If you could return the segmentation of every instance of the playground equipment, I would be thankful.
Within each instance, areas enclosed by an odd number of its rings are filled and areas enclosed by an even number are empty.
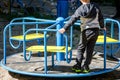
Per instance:
[[[68,16],[68,9],[69,11],[68,7],[69,9],[68,4],[68,0],[57,0],[57,17],[62,17],[67,18]]]
[[[107,55],[111,57],[114,57],[114,54],[118,52],[120,47],[120,25],[119,21],[112,19],[105,19],[105,25],[107,28],[108,29],[109,27],[110,31],[110,32],[106,38],[107,41],[106,41],[109,46],[109,48],[107,48]],[[105,41],[103,41],[104,36],[103,35],[99,35],[97,42],[97,44],[101,44]],[[116,29],[118,31],[115,31],[115,27]],[[118,32],[118,34],[114,33],[117,32]],[[109,25],[106,24],[110,23],[109,24]],[[116,47],[114,46],[117,45]],[[116,35],[117,35],[117,36],[116,37]]]
[[[106,38],[106,31],[102,31],[102,33],[105,35],[101,35],[99,36],[96,44],[102,44],[104,48],[103,57],[102,59],[99,57],[98,56],[96,60],[93,60],[94,63],[89,67],[94,70],[89,73],[85,73],[87,74],[82,73],[78,74],[73,72],[71,72],[70,68],[74,63],[74,54],[73,56],[71,55],[75,52],[72,51],[72,38],[73,28],[71,25],[70,32],[62,34],[61,34],[57,31],[65,24],[68,19],[67,17],[64,22],[64,19],[60,17],[55,20],[51,20],[39,19],[31,17],[24,17],[22,18],[16,18],[14,19],[5,27],[4,32],[4,57],[2,61],[1,62],[1,66],[9,71],[21,74],[34,76],[51,77],[83,77],[97,75],[110,72],[116,69],[120,66],[120,60],[115,57],[114,57],[113,52],[109,53],[116,59],[116,61],[108,61],[106,55],[108,55],[106,45],[109,44],[112,46],[116,44],[120,44],[120,24],[117,20],[109,19],[105,19],[105,24],[110,23],[112,23],[111,30],[113,30],[114,25],[112,24],[117,24],[118,26],[118,30],[119,34],[118,35],[118,39],[115,39],[113,36],[113,31],[111,31],[111,36],[109,37],[107,36]],[[23,43],[23,52],[21,53],[14,54],[7,57],[7,39],[9,39],[11,46],[16,49],[19,46],[15,47],[12,43],[11,40],[19,41],[19,45],[22,41]],[[19,28],[17,27],[21,25],[22,25],[23,33],[23,35],[18,37],[17,36],[13,37],[11,34],[12,29],[10,28],[12,27]],[[34,39],[37,40],[41,39],[43,42],[42,41],[39,45],[35,44],[30,45],[32,44],[27,45],[28,41],[33,41]],[[40,52],[40,54],[44,53],[43,57],[40,56],[40,57],[33,56],[34,52]],[[49,44],[49,40],[51,41],[54,39],[56,34],[56,40],[52,42],[57,43],[55,44]],[[49,26],[43,28],[41,27],[42,23],[44,25],[49,24]],[[7,38],[7,31],[9,28],[9,38]],[[31,25],[35,25],[36,28],[30,28]],[[79,21],[74,25],[80,25],[80,21]],[[41,37],[42,36],[36,37],[38,36],[34,37],[34,36],[39,34],[43,36]],[[26,28],[29,24],[29,29],[25,30],[25,26]],[[29,33],[33,33],[30,35],[30,39],[28,36]],[[118,45],[117,52],[120,47]],[[52,57],[51,59],[49,55],[53,56]],[[56,53],[56,56],[53,55]],[[99,60],[100,62],[96,61]],[[56,58],[56,59],[53,58],[57,57]],[[52,35],[55,34],[54,36]],[[69,42],[70,44],[67,43]]]

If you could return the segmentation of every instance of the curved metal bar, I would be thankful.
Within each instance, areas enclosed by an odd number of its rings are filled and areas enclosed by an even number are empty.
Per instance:
[[[38,24],[52,24],[56,22],[16,22],[12,23],[9,23],[14,26],[15,25],[24,25],[25,23],[25,25]]]
[[[23,47],[23,55],[25,60],[28,61],[30,60],[32,52],[29,52],[28,56],[27,57],[26,50],[26,34],[24,34]]]
[[[26,61],[29,61],[31,57],[32,53],[31,51],[28,54],[24,55],[24,57]],[[26,51],[26,50],[25,50]],[[26,52],[25,52],[26,53]]]
[[[118,63],[119,64],[116,64],[113,68],[107,69],[106,66],[106,31],[104,31],[104,70],[99,71],[95,72],[92,72],[85,74],[80,73],[82,74],[74,74],[76,73],[71,74],[67,75],[69,74],[47,74],[47,66],[46,68],[47,64],[47,58],[46,60],[47,56],[47,52],[45,51],[47,51],[46,47],[47,43],[46,44],[46,39],[45,39],[44,39],[45,43],[44,46],[45,44],[44,48],[45,54],[44,52],[45,56],[45,61],[46,59],[45,63],[46,61],[45,66],[45,74],[32,73],[23,71],[14,70],[8,67],[6,67],[6,49],[7,41],[6,43],[7,39],[7,37],[6,33],[7,35],[7,30],[9,26],[13,25],[13,23],[10,24],[8,24],[4,29],[3,34],[3,38],[4,46],[3,44],[4,50],[4,58],[1,62],[1,66],[2,66],[6,69],[12,72],[23,74],[34,76],[38,76],[51,77],[62,77],[60,78],[65,77],[81,77],[90,76],[97,75],[110,72],[116,69],[120,66],[120,60],[115,57],[117,59]],[[46,38],[46,35],[48,31],[56,32],[59,30],[53,29],[49,29],[45,28],[47,29],[30,29],[25,32],[24,35],[23,45],[24,57],[26,60],[30,60],[32,52],[31,51],[27,57],[26,54],[26,39],[25,41],[27,33],[31,32],[32,31],[43,31],[45,36],[45,38]],[[66,48],[66,60],[69,64],[70,60],[71,56],[69,59],[68,57],[69,53],[68,55],[68,44],[67,40],[68,42],[67,35],[65,34],[62,35],[64,36],[66,41],[66,46],[65,44]],[[120,25],[118,21],[114,20],[113,21],[117,22],[117,23],[119,26],[120,27]],[[111,21],[111,19],[106,19],[109,21]],[[120,41],[120,37],[119,35],[119,39]],[[52,28],[54,26],[53,24]],[[120,28],[118,29],[120,30]],[[120,32],[119,33],[120,35]]]
[[[32,31],[47,31],[47,29],[30,29],[26,31],[23,36],[24,37],[23,42],[23,49],[24,59],[27,61],[31,60],[30,59],[30,53],[28,58],[27,59],[26,52],[26,37],[27,33],[28,33]]]
[[[3,54],[4,58],[4,64],[6,64],[7,60],[6,55],[7,57],[6,52],[7,44],[6,40],[7,42],[6,38],[7,40],[7,34],[6,36],[7,32],[6,34],[8,27],[9,29],[10,24],[6,25],[6,27],[4,28],[3,35],[3,44],[4,42],[3,47],[4,51],[3,49],[4,56]]]
[[[24,35],[23,46],[23,48],[24,56],[25,60],[29,61],[28,60],[26,57],[26,44],[25,46],[26,42],[25,38],[27,34],[28,33],[32,31],[38,31],[49,32],[47,31],[53,32],[57,32],[59,30],[53,29],[30,29],[26,31]],[[70,58],[68,58],[68,39],[66,34],[63,34],[64,38],[65,36],[66,44],[66,59],[67,63],[71,63],[70,62],[72,58],[72,53],[70,53]],[[45,54],[47,51],[46,49]],[[46,41],[43,42],[46,43]],[[48,45],[43,45],[46,46]]]
[[[85,77],[98,75],[110,72],[116,69],[120,66],[120,62],[119,60],[119,64],[117,64],[114,68],[110,69],[102,70],[88,73],[84,74],[85,73],[75,74],[77,73],[67,74],[54,74],[56,73],[52,74],[45,74],[41,73],[29,72],[22,71],[13,69],[3,64],[3,59],[1,62],[1,66],[6,69],[12,72],[19,73],[17,74],[22,74],[32,76],[37,76],[48,77],[61,78],[71,78],[75,77],[73,78],[78,77]]]
[[[11,44],[12,48],[17,49],[21,46],[22,41],[18,41],[18,45],[15,46],[12,42],[11,38],[10,40],[9,38],[10,46]]]
[[[33,17],[22,17],[20,18],[16,18],[10,21],[12,22],[9,23],[12,23],[19,20],[28,20],[39,21],[52,22],[57,22],[55,20],[43,19],[41,19]]]
[[[12,23],[9,27],[9,42],[11,46],[15,49],[19,48],[21,44],[21,41],[17,41],[19,42],[18,45],[15,46],[12,42],[11,35],[12,37],[12,31],[11,33],[12,29],[11,31]]]
[[[118,26],[118,41],[120,41],[120,22],[117,20],[109,18],[106,18],[104,22],[105,22],[106,25],[108,22],[111,22],[111,34],[110,34],[112,39],[113,37],[114,39],[114,34],[115,36],[114,31],[114,24],[116,23]],[[113,57],[114,55],[112,54],[118,52],[118,51],[120,47],[120,43],[118,42],[119,43],[115,43],[119,45],[117,46],[118,48],[113,50],[113,44],[110,44],[110,51],[106,50],[110,53],[109,56]]]
[[[25,44],[26,40],[25,42],[26,39],[25,38],[27,33],[28,32],[24,33],[24,38],[23,43],[23,47],[24,59],[27,61],[31,60],[30,59],[30,55],[31,57],[30,53],[28,58],[27,59],[26,52],[26,44],[25,46],[26,42]],[[46,28],[45,30],[48,29],[55,27],[58,23],[57,21],[56,23]],[[40,31],[38,30],[37,29],[37,28],[33,31]],[[44,21],[43,23],[45,23]],[[33,30],[32,28],[31,30]],[[47,23],[48,23],[48,22],[47,21]],[[29,33],[29,30],[28,31]]]
[[[69,53],[68,50],[68,38],[66,34],[64,34],[65,39],[66,43],[66,59],[67,63],[70,63],[72,59],[72,53],[71,49]],[[72,39],[73,33],[72,35],[73,31],[73,26],[71,26],[70,31],[70,46],[72,50]]]
[[[56,27],[56,24],[57,26],[59,22],[57,22],[55,23],[50,26],[49,26],[46,28],[44,29],[50,29]]]
[[[66,48],[66,59],[67,63],[70,63],[72,59],[72,56],[71,49],[69,54],[68,49],[68,39],[66,34],[64,33],[65,40],[66,42],[66,46],[65,44]],[[70,58],[69,56],[70,54]]]
[[[114,19],[108,18],[105,19],[105,24],[108,22],[113,22],[117,23],[118,27],[119,34],[118,32],[119,35],[120,33],[120,22]],[[118,38],[119,40],[120,42],[120,34]],[[111,34],[113,34],[112,32]]]
[[[15,22],[10,24],[13,25],[23,25],[23,33],[24,35],[25,30],[25,26],[24,25],[26,24],[30,24],[28,25],[33,24],[37,24],[35,25],[42,24],[52,24],[54,25],[52,25],[47,28],[52,28],[53,27],[57,24],[59,23],[56,23],[54,24],[53,23],[55,22]],[[12,40],[11,37],[9,41],[11,46],[15,49],[19,48],[21,44],[21,42],[20,40],[17,46],[15,46],[12,42]],[[9,37],[13,36],[11,34],[11,26],[10,27],[9,33],[10,33]],[[38,26],[35,27],[38,28]]]
[[[106,54],[107,56],[106,51],[106,31],[104,29],[104,46],[103,44],[104,50],[104,64],[103,67],[104,65],[104,70],[106,70]]]

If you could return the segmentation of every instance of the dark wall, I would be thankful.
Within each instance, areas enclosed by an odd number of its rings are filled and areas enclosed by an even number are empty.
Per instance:
[[[104,4],[114,5],[114,0],[90,0],[97,3],[105,5]]]

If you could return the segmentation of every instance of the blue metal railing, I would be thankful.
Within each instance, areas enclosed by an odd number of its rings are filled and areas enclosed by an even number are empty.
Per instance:
[[[117,25],[116,29],[118,26],[118,39],[120,42],[120,22],[118,20],[110,19],[111,18],[106,18],[105,21],[105,25],[110,22],[111,22],[111,32],[110,30],[111,34],[111,38],[114,38],[114,34],[115,36],[114,32],[114,28],[115,28],[114,24],[118,24]]]
[[[53,29],[30,29],[26,31],[24,35],[24,39],[23,43],[24,45],[23,46],[24,54],[24,58],[27,60],[31,57],[27,58],[26,55],[26,40],[25,42],[27,33],[31,32],[32,31],[40,31],[44,32],[44,56],[45,60],[44,58],[45,64],[44,63],[45,67],[45,73],[47,73],[47,41],[46,37],[47,39],[46,35],[47,37],[47,32],[56,32],[59,30]],[[71,63],[70,62],[72,58],[72,54],[69,54],[68,51],[68,39],[66,34],[63,34],[63,35],[65,39],[66,45],[65,43],[66,52],[65,56],[66,54],[66,59],[67,63]],[[68,58],[68,55],[70,55],[70,58]],[[31,54],[30,52],[29,56]]]
[[[35,25],[40,24],[53,24],[44,29],[50,29],[55,28],[56,30],[56,26],[59,24],[61,24],[61,20],[60,22],[58,19],[55,23],[55,21],[50,22],[51,20],[38,19],[26,17],[24,18],[18,18],[14,19],[9,23],[11,24],[6,25],[6,27],[4,29],[3,34],[4,38],[3,39],[4,43],[3,48],[4,46],[4,64],[6,64],[6,55],[7,57],[6,52],[7,54],[6,50],[7,38],[8,34],[7,36],[7,31],[9,28],[9,35],[10,33],[9,37],[9,41],[11,46],[15,49],[19,48],[21,44],[23,41],[19,41],[18,45],[15,46],[11,41],[12,40],[11,36],[12,38],[11,31],[11,27],[15,25],[24,25],[22,26],[26,25],[37,24]],[[34,20],[43,20],[43,22],[15,22],[18,20],[23,20],[26,19],[31,20],[29,19]],[[29,60],[31,56],[31,52],[28,57],[25,57],[25,60]],[[71,36],[71,40],[70,40],[71,42],[70,45],[72,49],[72,38]],[[72,27],[71,26],[71,31],[70,35],[72,36],[72,31]],[[25,32],[22,34],[24,35],[26,31],[26,30],[24,30]],[[35,28],[37,32],[37,30],[39,28]],[[72,55],[72,51],[70,54]],[[72,58],[72,56],[69,57]],[[24,47],[23,50],[24,52]],[[59,25],[61,26],[63,25]],[[24,53],[26,53],[25,51]]]
[[[47,44],[47,32],[57,32],[59,31],[55,29],[51,29],[54,28],[59,24],[60,24],[59,20],[57,23],[57,21],[53,22],[55,21],[52,22],[48,21],[51,25],[44,29],[37,29],[39,28],[30,29],[26,30],[23,35],[24,36],[23,45],[24,58],[27,60],[29,60],[31,56],[32,52],[30,52],[28,58],[26,55],[26,35],[30,32],[35,31],[39,32],[37,31],[40,31],[44,33],[44,60],[45,62],[44,67],[45,71],[45,75],[44,74],[40,74],[46,76],[47,76],[51,75],[49,76],[54,76],[58,77],[56,76],[60,75],[58,76],[62,77],[61,74],[58,74],[55,75],[50,74],[46,75],[47,73],[47,46],[46,48]],[[29,22],[19,22],[20,19],[22,19],[22,18],[18,18],[16,19],[15,19],[9,24],[4,28],[3,36],[4,46],[3,44],[4,50],[4,62],[2,63],[6,64],[7,54],[7,38],[8,34],[7,36],[7,31],[11,26],[16,25],[25,25],[30,24],[30,25],[35,23],[37,27],[37,24],[48,24],[44,20],[43,23],[42,22],[38,22],[36,21],[31,23]],[[107,52],[106,46],[107,42],[106,41],[106,31],[104,31],[104,44],[103,42],[104,50],[104,54],[103,67],[104,65],[103,69],[104,67],[103,71],[93,72],[86,74],[71,74],[68,76],[72,77],[79,76],[77,77],[82,76],[88,76],[98,74],[100,74],[112,71],[119,67],[120,65],[120,60],[119,60],[116,58],[118,60],[118,64],[116,64],[113,68],[107,69],[109,68],[106,68],[107,63],[106,58],[106,52],[107,54],[106,50]],[[66,51],[66,55],[65,53],[67,63],[70,63],[72,58],[72,52],[68,53],[68,38],[66,34],[62,34],[65,40]],[[113,21],[115,23],[117,23],[119,28],[119,33],[120,35],[120,25],[118,21],[117,20],[109,19],[105,19],[106,22],[105,23]],[[72,39],[73,27],[71,27],[70,30],[71,31],[70,34],[71,38],[70,36],[70,46],[72,49]],[[29,18],[28,17],[24,19],[26,19],[28,18],[28,21],[30,19],[35,19],[33,18]],[[18,72],[21,73],[27,74],[29,73],[23,72]],[[30,75],[39,75],[34,73],[35,74],[30,73],[32,74]],[[80,22],[78,22],[77,25],[80,25]],[[111,32],[113,35],[114,31],[111,31]],[[119,35],[119,40],[120,40],[120,36]],[[113,30],[113,27],[112,27],[112,29],[110,30]],[[15,46],[13,47],[17,47],[19,46]],[[17,72],[16,70],[13,71]],[[18,21],[18,22],[16,21],[17,19]],[[114,35],[110,36],[113,37],[113,36]],[[113,26],[113,22],[112,24],[112,25]],[[64,23],[66,23],[65,21]],[[69,56],[70,54],[70,58]],[[66,78],[66,75],[65,76]]]
[[[108,54],[107,55],[111,57],[114,57],[113,52],[114,54],[118,52],[120,47],[120,22],[117,20],[112,19],[108,18],[106,18],[105,21],[105,27],[107,23],[111,23],[110,28],[110,37],[114,39],[117,39],[119,41],[117,42],[110,43],[110,50],[107,50]],[[118,35],[117,36],[119,37],[114,36],[116,35],[115,32],[115,28],[118,29]],[[113,45],[114,47],[114,43],[119,45],[117,46],[119,47],[114,48]],[[109,44],[108,42],[107,44]],[[115,25],[116,24],[118,25]]]

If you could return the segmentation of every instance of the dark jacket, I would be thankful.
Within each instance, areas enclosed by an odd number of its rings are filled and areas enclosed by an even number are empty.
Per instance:
[[[104,28],[104,21],[103,16],[100,9],[98,5],[94,3],[91,3],[87,4],[82,4],[75,12],[71,17],[69,21],[65,24],[63,28],[66,29],[67,29],[75,23],[73,22],[76,22],[79,18],[81,22],[81,31],[82,31],[89,28]]]

